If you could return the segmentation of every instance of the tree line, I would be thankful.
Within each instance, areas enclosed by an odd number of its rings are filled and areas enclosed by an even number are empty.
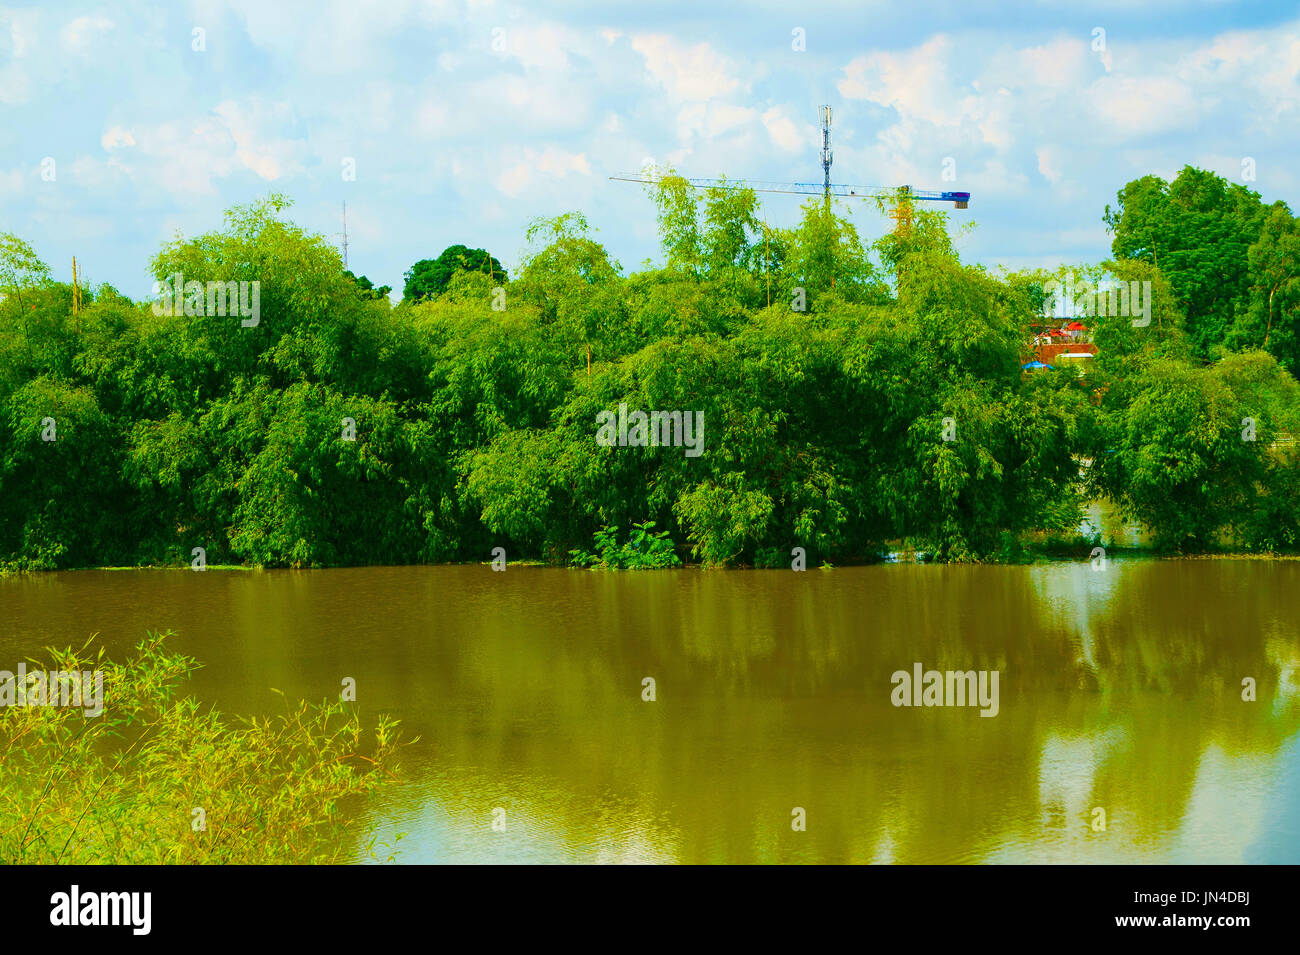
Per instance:
[[[1111,261],[1046,270],[996,271],[960,262],[943,212],[914,209],[910,227],[865,243],[841,208],[812,200],[794,228],[769,228],[752,190],[697,190],[671,174],[652,187],[664,262],[629,272],[612,259],[581,212],[535,221],[527,230],[528,255],[512,277],[486,251],[454,246],[406,273],[403,300],[346,270],[334,247],[290,222],[282,195],[230,210],[220,230],[167,243],[150,263],[154,277],[260,283],[260,318],[255,327],[193,308],[166,315],[105,285],[73,293],[20,238],[0,235],[0,566],[17,569],[180,563],[202,546],[209,562],[302,566],[487,560],[496,546],[516,557],[568,562],[593,544],[622,553],[612,528],[656,527],[656,553],[712,565],[788,566],[795,546],[815,561],[868,561],[901,547],[950,561],[1022,559],[1042,539],[1075,540],[1083,504],[1107,498],[1166,549],[1281,551],[1300,549],[1300,471],[1293,436],[1300,431],[1300,228],[1286,206],[1190,166],[1171,183],[1149,176],[1126,185],[1104,217],[1114,236]],[[1111,314],[1085,318],[1099,353],[1086,370],[1021,371],[1056,281],[1151,282],[1151,323]],[[620,407],[695,411],[707,426],[704,452],[693,458],[670,446],[607,446],[596,441],[598,415]]]

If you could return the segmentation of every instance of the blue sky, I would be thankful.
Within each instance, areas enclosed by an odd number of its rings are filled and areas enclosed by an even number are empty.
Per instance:
[[[836,182],[970,190],[971,208],[953,217],[978,224],[960,243],[966,260],[1015,267],[1101,260],[1110,250],[1100,215],[1124,182],[1149,172],[1171,177],[1188,162],[1242,182],[1247,157],[1264,200],[1300,200],[1300,12],[1294,4],[1187,2],[1069,4],[674,2],[634,3],[326,2],[56,3],[0,5],[0,227],[29,241],[62,279],[70,276],[73,254],[92,282],[108,281],[133,297],[149,293],[148,262],[165,240],[219,228],[223,209],[277,190],[295,199],[294,221],[337,240],[341,202],[347,201],[352,270],[400,290],[405,269],[455,243],[487,248],[513,270],[525,252],[523,232],[530,219],[579,208],[625,269],[659,256],[653,208],[641,188],[606,177],[636,173],[647,158],[690,176],[818,181],[817,105],[832,104]],[[799,214],[795,197],[767,196],[763,210],[772,225],[792,224]],[[854,219],[867,239],[887,228],[873,208],[855,207]],[[345,160],[355,161],[355,180],[344,179]]]

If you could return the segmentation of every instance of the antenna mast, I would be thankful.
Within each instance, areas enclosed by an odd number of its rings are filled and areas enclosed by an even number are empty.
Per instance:
[[[346,201],[343,201],[342,206],[343,225],[342,240],[342,254],[345,270],[348,269],[348,237],[346,223]]]
[[[824,173],[824,200],[829,204],[831,193],[831,183],[830,172],[833,156],[830,144],[830,130],[832,119],[832,111],[830,105],[822,105],[819,109],[823,141],[822,146],[821,157]]]

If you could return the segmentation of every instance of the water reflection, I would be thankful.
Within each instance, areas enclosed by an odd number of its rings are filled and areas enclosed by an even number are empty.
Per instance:
[[[1183,862],[1300,861],[1296,595],[1300,590],[1298,562],[1110,560],[1102,572],[1085,562],[1027,567],[880,566],[821,571],[594,573],[538,568],[374,568],[309,572],[82,572],[0,580],[0,652],[15,662],[44,643],[68,644],[97,629],[110,646],[123,647],[148,628],[179,630],[177,647],[206,661],[194,691],[229,711],[268,713],[280,705],[271,688],[310,698],[335,697],[343,677],[354,677],[363,713],[392,712],[421,740],[408,759],[411,783],[356,813],[386,839],[403,830],[400,861],[835,862]],[[971,708],[894,708],[889,675],[916,662],[930,670],[1000,670],[1000,713],[988,720]],[[1242,702],[1242,679],[1255,679],[1257,702]],[[794,807],[806,810],[807,832],[790,827]],[[656,680],[656,701],[641,700],[644,677]],[[505,831],[492,829],[494,808],[504,809]],[[1105,810],[1106,830],[1092,828],[1097,808]]]

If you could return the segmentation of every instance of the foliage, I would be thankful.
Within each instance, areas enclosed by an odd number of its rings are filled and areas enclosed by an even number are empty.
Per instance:
[[[1243,308],[1239,308],[1237,320],[1230,343],[1238,349],[1257,347],[1269,352],[1294,375],[1300,372],[1300,223],[1281,202],[1270,208],[1257,241],[1249,250],[1251,281],[1248,300]]]
[[[470,249],[463,245],[457,244],[446,248],[437,259],[417,261],[404,275],[405,281],[403,296],[405,301],[414,302],[437,297],[445,291],[455,275],[461,272],[482,272],[489,275],[494,285],[505,284],[508,275],[497,259],[482,249]]]
[[[570,550],[575,565],[605,569],[658,569],[679,566],[681,562],[675,553],[667,531],[653,533],[654,521],[633,524],[628,540],[620,545],[617,540],[617,527],[606,526],[599,529],[593,535],[595,551],[589,552],[579,549]]]
[[[1300,431],[1300,387],[1267,353],[1257,352],[1231,356],[1209,369],[1167,358],[1150,364],[1113,396],[1108,393],[1102,403],[1091,439],[1092,466],[1089,470],[1090,489],[1120,503],[1125,513],[1150,527],[1159,546],[1181,550],[1207,550],[1236,539],[1251,547],[1272,550],[1296,538],[1297,512],[1285,510],[1295,499],[1297,457],[1276,439]]]
[[[6,768],[0,791],[0,861],[9,864],[223,864],[334,863],[350,861],[349,831],[342,803],[371,794],[392,780],[398,744],[395,722],[383,717],[371,735],[363,732],[356,714],[340,703],[289,704],[284,715],[271,719],[229,719],[179,691],[198,663],[166,649],[164,635],[150,634],[127,660],[118,663],[88,649],[49,651],[50,661],[40,669],[103,673],[103,714],[87,717],[84,707],[17,705],[0,708],[0,763]],[[196,826],[195,807],[202,809],[203,826]]]
[[[382,292],[346,271],[334,247],[283,219],[289,201],[278,195],[229,212],[223,229],[166,243],[152,265],[157,279],[260,282],[260,320],[151,308],[101,285],[73,315],[71,290],[12,235],[0,245],[0,568],[20,569],[186,562],[200,545],[210,561],[293,567],[486,559],[496,545],[519,557],[563,561],[602,528],[648,521],[705,565],[785,564],[796,545],[815,563],[872,560],[902,544],[944,560],[1017,560],[1023,540],[1067,534],[1088,496],[1114,499],[1168,548],[1211,549],[1229,540],[1259,550],[1297,546],[1294,361],[1299,313],[1294,218],[1200,172],[1186,170],[1176,184],[1142,179],[1124,188],[1113,262],[997,275],[960,262],[943,213],[913,208],[904,228],[865,244],[835,204],[811,201],[794,229],[767,227],[751,189],[695,190],[670,171],[654,186],[666,262],[625,275],[578,211],[532,222],[523,265],[501,299],[495,265],[440,273],[438,291],[391,308]],[[1099,353],[1088,371],[1021,372],[1052,282],[1064,279],[1152,283],[1150,325],[1110,314],[1086,320]],[[620,408],[697,414],[700,444],[598,445],[596,417]],[[1226,299],[1205,283],[1216,269],[1234,277]],[[1257,421],[1255,442],[1242,439],[1244,418]]]
[[[1129,182],[1118,194],[1116,208],[1107,207],[1103,218],[1114,237],[1112,248],[1115,258],[1148,261],[1168,279],[1178,304],[1186,316],[1186,328],[1195,352],[1206,357],[1227,339],[1238,310],[1244,306],[1251,284],[1250,248],[1259,238],[1268,211],[1257,194],[1243,185],[1230,183],[1213,173],[1187,166],[1169,183],[1153,175]]]
[[[356,282],[358,296],[364,300],[386,300],[392,290],[391,286],[382,286],[376,287],[372,281],[364,275],[357,277],[349,270],[344,273]]]

